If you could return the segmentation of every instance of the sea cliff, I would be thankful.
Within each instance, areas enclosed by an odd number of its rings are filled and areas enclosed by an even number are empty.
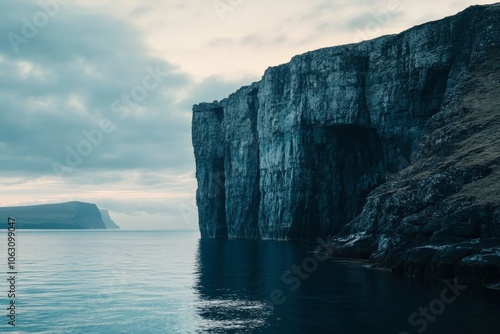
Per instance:
[[[193,107],[192,134],[198,184],[197,199],[201,237],[288,240],[304,240],[329,239],[334,255],[369,259],[375,266],[388,267],[394,271],[432,277],[460,277],[464,282],[491,285],[500,281],[500,70],[500,4],[486,6],[473,6],[454,16],[415,27],[402,33],[356,44],[321,49],[294,57],[289,63],[267,69],[260,81],[241,88],[224,100],[198,104]]]

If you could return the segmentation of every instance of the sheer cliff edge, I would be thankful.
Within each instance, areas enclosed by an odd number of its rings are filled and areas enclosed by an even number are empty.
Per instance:
[[[193,109],[192,137],[196,161],[197,197],[201,237],[286,240],[328,240],[333,255],[368,259],[375,265],[390,268],[394,271],[429,277],[458,277],[464,282],[495,286],[500,278],[500,4],[485,6],[473,6],[454,16],[415,27],[402,33],[360,43],[321,49],[294,57],[289,63],[267,69],[261,81],[242,88],[222,101],[195,105]]]

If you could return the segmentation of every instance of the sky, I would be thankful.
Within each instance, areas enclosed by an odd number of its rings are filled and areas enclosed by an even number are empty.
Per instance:
[[[1,0],[0,5],[0,206],[28,205],[74,201],[90,202],[110,211],[111,217],[124,229],[197,229],[195,164],[191,139],[191,109],[193,104],[222,99],[240,87],[259,80],[267,67],[286,63],[295,55],[320,48],[368,40],[382,35],[398,33],[419,24],[453,15],[471,5],[491,3],[482,1],[326,0],[140,0]]]

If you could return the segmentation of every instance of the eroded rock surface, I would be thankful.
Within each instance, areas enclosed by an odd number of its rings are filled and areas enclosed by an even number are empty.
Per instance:
[[[455,16],[416,27],[402,33],[356,44],[322,49],[294,57],[289,63],[269,68],[259,82],[242,88],[224,100],[196,105],[193,109],[193,143],[195,152],[198,184],[197,197],[202,237],[298,240],[333,237],[337,255],[369,258],[376,265],[390,267],[397,271],[433,277],[453,276],[461,273],[464,280],[490,284],[500,278],[500,200],[499,196],[500,118],[499,70],[500,62],[500,4],[486,6],[474,6]],[[479,279],[474,278],[475,273],[481,273]]]

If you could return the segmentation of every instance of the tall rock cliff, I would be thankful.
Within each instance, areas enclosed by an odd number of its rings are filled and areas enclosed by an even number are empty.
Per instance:
[[[193,139],[198,183],[197,200],[202,237],[296,240],[311,240],[336,236],[335,244],[338,254],[368,258],[408,271],[428,270],[418,265],[411,267],[412,249],[436,241],[425,254],[435,256],[439,247],[479,239],[498,246],[500,211],[498,166],[500,156],[498,79],[500,47],[500,4],[486,6],[473,6],[455,16],[415,27],[398,35],[387,36],[357,44],[321,49],[294,57],[289,63],[268,69],[260,82],[244,87],[220,102],[206,103],[193,106]],[[487,249],[468,245],[470,251],[461,253],[465,257]],[[490,249],[492,254],[500,255],[497,246]],[[441,261],[456,265],[457,259]],[[408,260],[400,258],[408,250]],[[435,270],[454,270],[453,266]]]

